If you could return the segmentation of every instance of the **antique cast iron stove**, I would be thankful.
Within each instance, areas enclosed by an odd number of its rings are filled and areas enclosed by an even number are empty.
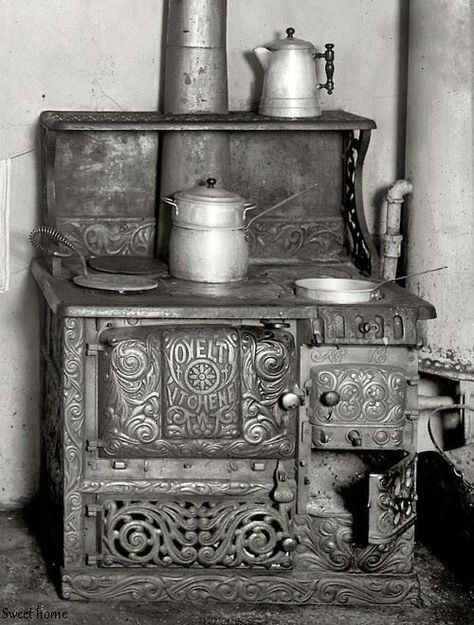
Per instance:
[[[367,231],[361,200],[362,165],[374,122],[339,111],[327,111],[316,119],[278,121],[248,114],[186,116],[137,113],[45,113],[42,118],[45,174],[45,224],[60,228],[92,254],[154,256],[158,142],[164,132],[227,132],[231,149],[232,190],[256,202],[260,211],[295,191],[320,183],[313,191],[282,211],[256,222],[249,238],[253,260],[247,281],[214,286],[171,279],[163,263],[156,290],[126,295],[81,288],[69,279],[78,272],[75,261],[45,258],[34,262],[34,274],[48,305],[45,341],[46,416],[43,426],[48,495],[61,552],[62,592],[65,598],[168,600],[206,600],[299,603],[393,603],[417,599],[417,586],[412,567],[416,491],[417,357],[417,321],[435,316],[432,306],[396,285],[385,286],[381,300],[359,304],[323,304],[295,296],[293,282],[304,277],[377,277],[378,258]]]

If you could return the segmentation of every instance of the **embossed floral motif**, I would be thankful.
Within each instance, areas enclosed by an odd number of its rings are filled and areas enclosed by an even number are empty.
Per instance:
[[[70,318],[64,318],[62,330],[64,339],[62,360],[63,364],[62,384],[64,401],[63,405],[64,417],[64,558],[66,565],[77,566],[82,563],[83,555],[83,511],[82,498],[79,488],[83,465],[83,453],[84,439],[83,432],[85,412],[84,405],[84,365],[83,361],[84,353],[84,325],[82,319]]]
[[[370,475],[370,496],[369,541],[375,544],[385,544],[394,536],[399,534],[415,522],[416,508],[416,458],[410,455],[382,475]]]
[[[320,401],[321,396],[328,391],[336,391],[340,397],[339,402],[331,408],[331,423],[335,424],[361,421],[375,424],[382,423],[398,426],[403,423],[406,383],[402,369],[347,365],[336,368],[326,369],[321,367],[312,369],[313,389],[313,402],[316,408],[314,412],[316,419],[327,424],[328,409]]]
[[[154,221],[139,219],[102,219],[99,223],[98,219],[76,218],[57,222],[58,226],[67,234],[69,239],[75,243],[81,248],[85,248],[90,254],[97,255],[103,254],[108,255],[149,255],[153,254],[155,225]]]
[[[201,392],[209,392],[215,387],[219,380],[219,375],[215,365],[208,361],[201,360],[194,363],[189,368],[186,374],[186,378],[189,386],[194,390]]]
[[[304,515],[296,518],[295,530],[298,536],[299,542],[296,553],[294,557],[296,566],[313,570],[340,572],[354,572],[391,574],[404,573],[411,573],[413,566],[414,529],[410,526],[402,535],[393,538],[388,544],[366,545],[356,545],[353,541],[353,523],[350,516],[333,516],[329,517]]]
[[[416,603],[418,596],[418,585],[415,578],[405,575],[399,577],[325,574],[308,577],[291,573],[245,575],[234,572],[225,576],[210,572],[194,575],[189,572],[172,574],[169,569],[166,575],[157,575],[155,571],[138,570],[131,573],[123,571],[118,576],[105,573],[68,572],[62,576],[64,598],[87,598],[101,600],[115,598],[135,600],[190,602],[221,601],[227,602],[297,604],[379,604]]]
[[[250,256],[258,258],[282,257],[291,258],[295,257],[309,260],[328,259],[339,260],[345,256],[344,247],[344,227],[342,218],[314,218],[310,221],[288,224],[287,220],[279,221],[275,218],[269,219],[263,218],[253,224],[249,232]]]
[[[224,327],[187,327],[149,331],[139,328],[109,340],[110,345],[100,356],[105,379],[100,388],[100,436],[104,441],[104,452],[108,455],[214,457],[290,457],[294,452],[294,418],[278,404],[282,393],[291,386],[294,355],[293,339],[289,333],[279,333],[277,338],[270,334]]]
[[[102,401],[102,419],[101,436],[105,442],[105,450],[110,453],[116,452],[120,447],[120,439],[113,435],[117,430],[140,443],[150,443],[160,435],[160,359],[158,338],[151,333],[144,339],[128,339],[114,342],[106,361],[107,370]]]

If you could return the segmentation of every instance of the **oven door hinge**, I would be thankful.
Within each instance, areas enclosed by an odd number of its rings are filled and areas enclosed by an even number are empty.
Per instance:
[[[86,554],[86,564],[89,566],[96,566],[101,564],[103,560],[103,556],[99,554],[95,555]]]
[[[104,446],[104,441],[99,439],[93,440],[88,440],[90,439],[86,440],[86,450],[89,451],[97,451],[98,448],[103,448]]]
[[[104,351],[105,351],[105,347],[103,344],[87,343],[86,346],[86,355],[89,356],[97,356],[99,352]]]
[[[301,415],[299,426],[299,433],[297,451],[297,500],[296,505],[298,514],[306,514],[310,497],[311,481],[310,477],[311,473],[311,457],[312,427],[308,420],[307,416]]]
[[[98,504],[86,504],[85,506],[85,510],[87,517],[96,517],[97,515],[101,510],[101,506]]]
[[[292,502],[295,497],[295,482],[289,476],[283,461],[279,460],[274,474],[274,479],[275,487],[272,494],[272,497],[274,501],[280,504],[284,504]]]
[[[322,320],[318,317],[311,319],[313,342],[314,346],[319,346],[324,343],[323,324]]]

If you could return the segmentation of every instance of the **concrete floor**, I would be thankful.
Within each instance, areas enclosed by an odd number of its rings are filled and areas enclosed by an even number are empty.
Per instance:
[[[23,624],[30,621],[51,623],[60,619],[48,619],[37,616],[38,609],[44,613],[54,610],[64,611],[61,621],[73,625],[85,624],[190,625],[258,625],[262,624],[291,625],[412,625],[474,625],[474,602],[454,578],[426,549],[419,547],[417,551],[416,566],[421,585],[422,605],[418,607],[343,607],[321,606],[301,607],[212,604],[198,605],[168,604],[146,604],[122,601],[94,602],[67,602],[59,599],[54,586],[47,574],[45,562],[35,537],[31,533],[22,513],[0,513],[0,621],[9,624]],[[18,618],[7,611],[28,610],[32,607],[31,618]]]

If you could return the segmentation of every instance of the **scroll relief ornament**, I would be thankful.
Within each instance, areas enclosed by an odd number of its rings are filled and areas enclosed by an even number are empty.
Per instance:
[[[145,334],[140,330],[133,336],[112,338],[101,356],[105,381],[101,403],[102,433],[105,453],[113,455],[125,450],[140,455],[151,453],[161,456],[226,456],[291,455],[294,450],[294,437],[288,421],[288,413],[279,406],[279,398],[290,385],[293,344],[291,336],[282,333],[278,338],[268,335],[260,336],[255,332],[230,328],[188,327],[181,329],[166,329]]]
[[[102,562],[104,566],[150,566],[167,567],[171,566],[204,567],[212,566],[233,567],[280,567],[287,568],[292,565],[290,553],[296,544],[290,535],[288,514],[266,504],[201,500],[161,501],[109,501],[104,504],[102,523]]]
[[[324,422],[327,420],[327,408],[320,403],[320,398],[327,392],[337,392],[340,398],[338,402],[331,410],[331,422],[336,423],[360,422],[371,424],[388,423],[392,425],[403,424],[406,387],[406,382],[403,371],[393,368],[347,366],[338,368],[312,368],[313,387],[317,396],[314,403],[316,420]]]

